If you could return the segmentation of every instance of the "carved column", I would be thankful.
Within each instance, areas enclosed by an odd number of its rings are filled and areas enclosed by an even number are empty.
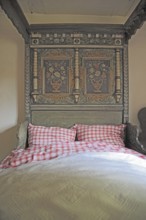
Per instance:
[[[74,82],[75,80],[74,86],[74,90],[75,102],[77,103],[79,99],[80,91],[80,85],[79,70],[79,52],[77,47],[75,50],[75,73]]]
[[[38,75],[37,60],[38,57],[37,50],[35,47],[34,52],[33,67],[33,90],[32,95],[35,102],[36,100],[36,99],[38,92]]]
[[[116,80],[115,78],[116,82],[115,80],[116,85],[115,83],[116,89],[115,94],[116,102],[119,103],[121,96],[121,73],[120,58],[120,49],[116,49]]]

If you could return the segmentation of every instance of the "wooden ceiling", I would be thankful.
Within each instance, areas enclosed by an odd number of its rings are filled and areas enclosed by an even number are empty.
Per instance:
[[[60,22],[67,23],[84,23],[82,22],[91,23],[108,23],[112,24],[115,23],[119,23],[123,24],[128,18],[135,9],[138,4],[139,4],[140,0],[85,0],[73,0],[75,1],[67,0],[17,0],[17,1],[29,23],[29,24],[40,23],[62,23]]]

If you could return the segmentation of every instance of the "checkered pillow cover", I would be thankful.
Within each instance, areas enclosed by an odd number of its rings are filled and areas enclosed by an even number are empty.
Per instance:
[[[78,141],[103,141],[108,144],[113,144],[117,145],[124,146],[124,132],[125,126],[124,124],[116,125],[90,125],[80,124],[76,124],[73,126],[76,130],[77,136]]]
[[[28,141],[29,147],[36,146],[44,146],[49,144],[53,142],[63,141],[66,142],[75,141],[76,134],[76,130],[73,128],[70,129],[58,127],[51,127],[39,126],[33,125],[30,123],[29,122],[28,131]]]

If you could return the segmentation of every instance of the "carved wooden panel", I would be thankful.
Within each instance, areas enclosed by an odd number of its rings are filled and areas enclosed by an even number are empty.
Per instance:
[[[101,110],[97,111],[98,110],[93,111],[89,110],[79,111],[80,110],[74,111],[74,109],[73,109],[69,111],[66,109],[67,110],[60,111],[56,110],[52,111],[42,111],[44,110],[37,111],[33,111],[32,114],[32,122],[33,124],[49,126],[57,126],[66,127],[68,128],[72,126],[76,123],[91,124],[120,124],[122,121],[122,115],[120,111],[114,111],[114,115],[112,111]]]
[[[26,80],[29,79],[26,83],[26,91],[27,105],[26,112],[30,121],[33,121],[33,116],[37,111],[37,118],[40,118],[40,112],[48,117],[41,123],[45,124],[46,120],[51,121],[49,120],[57,121],[55,122],[61,124],[69,118],[70,122],[76,121],[75,118],[78,113],[77,121],[82,121],[85,114],[85,119],[89,117],[89,121],[98,121],[98,123],[117,123],[126,122],[128,118],[128,46],[125,40],[125,36],[121,28],[114,26],[111,28],[104,28],[101,26],[93,25],[81,26],[53,26],[49,26],[45,29],[39,29],[31,33],[30,40],[30,55],[25,57],[29,65],[26,72]]]
[[[69,103],[73,102],[72,98],[71,98],[73,87],[73,77],[74,55],[74,50],[72,49],[36,49],[32,50],[32,57],[34,65],[33,64],[32,75],[33,86],[32,89],[32,98],[33,98],[32,102],[42,104],[46,104],[44,103],[51,104]]]
[[[80,64],[81,84],[81,88],[82,92],[80,98],[82,103],[86,103],[86,102],[90,104],[104,103],[115,103],[115,98],[114,96],[116,87],[115,81],[116,73],[115,69],[116,65],[116,53],[114,49],[81,49],[80,52]]]
[[[32,64],[31,75],[32,84],[31,91],[32,98],[31,102],[35,104],[72,104],[76,103],[81,104],[113,104],[122,102],[122,67],[121,63],[122,59],[122,49],[108,48],[80,48],[76,47],[74,48],[37,48],[31,49],[31,57],[33,65]]]

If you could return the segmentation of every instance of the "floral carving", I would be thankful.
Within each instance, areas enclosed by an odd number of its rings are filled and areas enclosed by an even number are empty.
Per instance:
[[[45,84],[45,91],[46,93],[53,92],[51,93],[67,92],[67,68],[68,64],[67,60],[59,60],[55,61],[45,61],[45,70],[46,68],[45,75],[45,79],[46,77]]]
[[[109,69],[109,62],[107,61],[95,61],[91,60],[87,62],[87,79],[88,85],[87,90],[88,92],[92,92],[97,93],[106,92],[107,86],[104,85],[108,85],[107,84]]]

